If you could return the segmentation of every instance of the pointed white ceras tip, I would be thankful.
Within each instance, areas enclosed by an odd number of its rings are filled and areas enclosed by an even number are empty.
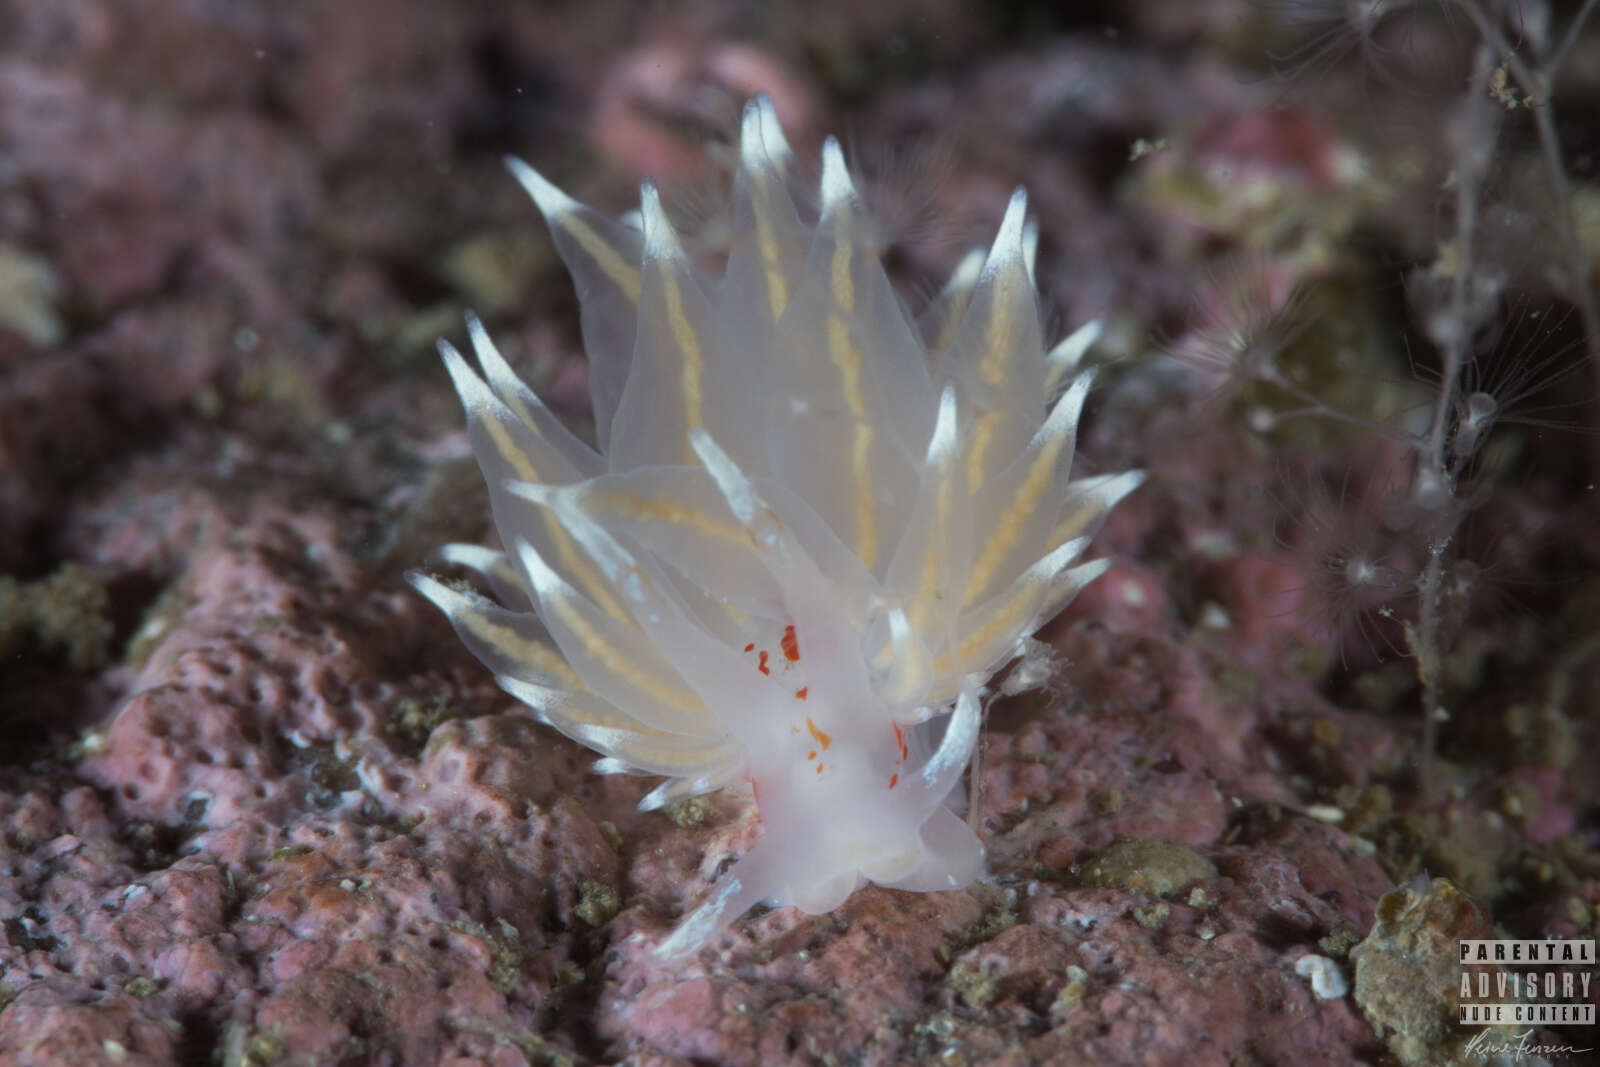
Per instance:
[[[958,698],[939,746],[918,772],[923,787],[936,794],[941,794],[950,788],[965,766],[976,741],[981,718],[981,706],[975,689],[964,686]]]
[[[434,606],[448,617],[454,619],[458,611],[467,606],[466,599],[457,592],[431,576],[419,571],[410,571],[404,577],[415,591],[431,602]]]
[[[856,198],[856,192],[848,171],[841,148],[836,138],[830,136],[823,142],[822,155],[822,173],[820,185],[820,196],[823,216],[831,215],[838,208],[847,206]]]
[[[1064,436],[1075,432],[1086,397],[1096,375],[1096,368],[1091,368],[1076,376],[1056,403],[1039,432],[1043,436]]]
[[[754,99],[745,104],[741,119],[739,147],[741,168],[746,172],[755,176],[765,172],[769,165],[762,125],[762,118],[760,106]]]
[[[1013,193],[983,268],[983,274],[986,278],[1025,257],[1024,232],[1026,222],[1027,196],[1025,189],[1018,187]]]
[[[925,460],[928,467],[937,468],[957,448],[957,400],[954,387],[948,384],[941,393],[934,431],[930,438]]]
[[[1085,323],[1055,345],[1046,355],[1046,364],[1057,377],[1076,369],[1086,352],[1104,335],[1104,320],[1096,318]]]
[[[1031,455],[1037,450],[1071,440],[1076,431],[1084,402],[1096,372],[1092,368],[1075,377],[1055,402],[1044,421],[1035,432],[1028,447]],[[1066,455],[1070,460],[1072,449],[1068,444]]]
[[[750,526],[756,518],[758,503],[753,488],[735,463],[703,428],[696,428],[689,433],[691,447],[711,475],[736,518],[744,526]]]
[[[485,376],[492,385],[513,387],[516,392],[524,392],[528,390],[518,388],[522,383],[506,362],[481,321],[476,314],[469,310],[464,315],[471,345]]]
[[[501,689],[534,711],[539,721],[549,723],[549,710],[562,707],[567,701],[568,694],[558,688],[529,681],[506,674],[495,674],[495,682]],[[573,724],[568,724],[566,728],[572,729],[576,735],[587,732]]]
[[[490,389],[449,341],[440,338],[435,345],[444,362],[464,409],[470,414],[477,415],[498,404]]]
[[[559,515],[561,510],[563,487],[543,483],[526,481],[508,481],[505,486],[513,495],[554,511]]]
[[[771,98],[764,93],[756,97],[754,103],[759,112],[762,137],[768,157],[780,173],[786,169],[793,156],[793,151],[783,131]]]
[[[486,546],[464,543],[450,543],[440,547],[435,554],[440,562],[449,565],[463,567],[486,576],[502,564],[503,554]]]
[[[792,155],[792,151],[777,124],[776,116],[769,99],[763,96],[746,103],[742,116],[740,138],[740,159],[743,170],[753,176],[770,175],[781,178]]]
[[[533,592],[540,601],[553,596],[569,597],[575,595],[570,586],[551,569],[531,543],[522,540],[517,542],[515,553],[527,576]]]
[[[1024,260],[1030,282],[1035,281],[1035,270],[1040,230],[1036,219],[1029,219],[1025,222],[1022,234],[1022,247]]]
[[[621,583],[624,594],[631,600],[639,600],[639,591],[628,586],[622,579],[631,572],[636,572],[639,566],[632,554],[599,523],[594,520],[580,505],[573,490],[546,494],[555,513],[568,532],[592,559],[597,562],[608,579],[615,583]]]
[[[518,157],[508,155],[504,157],[505,165],[534,201],[548,222],[552,223],[564,216],[575,212],[581,205],[546,179],[536,170]]]
[[[1136,469],[1124,472],[1112,478],[1107,495],[1109,501],[1106,506],[1107,510],[1119,503],[1123,498],[1141,486],[1147,480],[1147,471]],[[1108,558],[1107,565],[1111,563]]]
[[[493,349],[494,345],[480,319],[472,309],[468,309],[463,312],[463,318],[475,352],[481,351],[485,347]]]
[[[684,260],[684,253],[676,232],[665,214],[657,187],[653,181],[647,179],[640,185],[640,210],[644,239],[644,253],[647,259],[680,262]]]
[[[577,498],[578,488],[522,481],[512,481],[506,486],[513,494],[552,511],[567,531],[599,565],[608,578],[615,580],[636,566],[633,556],[607,531],[584,511]]]
[[[975,248],[966,253],[952,272],[943,289],[943,295],[949,295],[971,290],[980,279],[986,258],[986,251],[980,248]]]
[[[498,398],[513,398],[527,410],[541,412],[545,410],[545,404],[522,380],[507,362],[477,315],[469,310],[464,313],[470,340],[484,378]],[[537,434],[543,434],[537,425],[530,424],[530,428]],[[510,404],[513,400],[505,399],[501,403]]]
[[[466,310],[464,317],[472,347],[486,376],[491,380],[508,375],[515,377],[479,317],[472,310]]]
[[[1045,579],[1065,572],[1071,563],[1086,550],[1091,540],[1085,535],[1066,541],[1041,559],[1034,569],[1039,577]],[[1094,560],[1085,565],[1092,565],[1103,560]]]
[[[1134,469],[1107,478],[1107,483],[1103,490],[1105,502],[1104,506],[1107,511],[1129,494],[1144,484],[1148,476],[1146,470]]]

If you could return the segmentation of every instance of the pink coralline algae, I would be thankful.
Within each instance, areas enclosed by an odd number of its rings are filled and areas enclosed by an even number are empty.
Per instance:
[[[1339,139],[1353,98],[1331,91],[1277,117],[1263,111],[1263,83],[1236,70],[1242,6],[1218,0],[1157,43],[1146,32],[1175,5],[1119,5],[1118,36],[1016,26],[952,4],[815,2],[760,14],[722,4],[649,24],[618,48],[619,6],[364,0],[335,5],[61,0],[0,5],[0,1044],[5,1067],[342,1064],[381,1067],[813,1067],[817,1064],[1263,1064],[1440,1063],[1464,1034],[1449,1017],[1455,936],[1594,937],[1600,914],[1592,774],[1596,541],[1587,449],[1543,425],[1483,453],[1516,473],[1483,510],[1501,602],[1456,616],[1434,801],[1416,786],[1416,663],[1334,620],[1309,564],[1334,556],[1302,513],[1325,511],[1337,543],[1380,530],[1380,512],[1338,492],[1343,465],[1364,463],[1344,434],[1317,438],[1291,474],[1314,465],[1336,491],[1289,515],[1281,443],[1173,383],[1183,369],[1144,350],[1146,330],[1186,331],[1205,255],[1259,254],[1276,310],[1308,278],[1335,296],[1332,317],[1400,348],[1408,334],[1342,302],[1372,281],[1373,258],[1345,249],[1347,231],[1412,265],[1434,261],[1440,173],[1380,210]],[[868,885],[827,915],[753,907],[686,962],[650,952],[764,833],[754,805],[724,793],[639,812],[652,780],[591,774],[592,753],[532,720],[403,581],[438,543],[484,541],[489,508],[449,386],[426,348],[476,306],[517,371],[579,435],[591,433],[573,302],[501,153],[536,158],[583,198],[616,209],[648,160],[709,174],[722,148],[678,154],[747,88],[768,90],[801,141],[830,128],[862,147],[950,147],[926,202],[897,196],[896,162],[858,182],[865,201],[905,208],[880,235],[898,281],[945,277],[1024,182],[1041,225],[1035,283],[1061,324],[1105,314],[1104,368],[1077,441],[1084,474],[1149,469],[1088,550],[1113,565],[1038,636],[1028,678],[994,680],[970,787],[989,874],[961,890],[914,894]],[[1409,150],[1444,159],[1438,94],[1387,95]],[[1540,245],[1515,212],[1487,215],[1483,238],[1513,271]],[[686,78],[636,92],[639,57],[689,51]],[[624,113],[674,144],[608,133],[598,98],[621,88]],[[1374,137],[1360,144],[1371,175],[1402,181],[1405,162]],[[1448,52],[1471,40],[1464,23],[1429,30],[1420,4],[1418,40]],[[1565,79],[1552,83],[1563,124],[1582,120]],[[716,238],[691,191],[682,231]]]
[[[132,696],[88,746],[77,788],[14,776],[4,799],[10,858],[1,888],[12,946],[1,977],[15,997],[0,1019],[0,1041],[26,1063],[60,1062],[118,1045],[135,1062],[162,1063],[195,1039],[179,1020],[204,1011],[215,1041],[292,1058],[382,1054],[410,1064],[470,1057],[511,1064],[531,1051],[591,1063],[566,1019],[582,1004],[605,1048],[730,1063],[805,1063],[829,1049],[856,1048],[873,1064],[959,1049],[984,1062],[1048,1063],[1075,1050],[1113,1059],[1131,1046],[1173,1056],[1206,1027],[1223,1050],[1264,1029],[1256,995],[1216,1005],[1217,987],[1271,989],[1322,1042],[1358,1041],[1363,1025],[1346,1004],[1317,1005],[1280,950],[1253,933],[1265,925],[1310,940],[1356,925],[1387,883],[1331,829],[1296,821],[1225,846],[1230,806],[1215,744],[1183,718],[1164,713],[1163,678],[1185,654],[1168,640],[1121,633],[1092,620],[1064,621],[1055,639],[1076,670],[1022,718],[1005,711],[994,721],[980,796],[1000,881],[957,893],[910,895],[868,887],[828,917],[781,909],[745,918],[712,962],[667,967],[648,953],[707,874],[753,842],[754,810],[719,799],[682,825],[635,809],[645,783],[589,777],[581,748],[547,736],[456,651],[424,605],[379,580],[338,542],[337,524],[261,500],[241,526],[231,509],[197,493],[184,504],[209,518],[181,588],[185,606],[125,684]],[[1093,881],[1087,867],[1119,840],[1185,841],[1215,874],[1164,892]],[[1277,1028],[1286,1055],[1301,1029]],[[1107,1012],[1132,1030],[1101,1031]]]

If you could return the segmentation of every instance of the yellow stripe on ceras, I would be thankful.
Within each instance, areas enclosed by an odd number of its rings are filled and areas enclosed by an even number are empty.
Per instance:
[[[987,385],[998,387],[1011,368],[1015,338],[1015,323],[1009,296],[1010,287],[1016,284],[1018,272],[1012,269],[1014,263],[998,266],[991,284],[990,312],[986,325],[983,356],[978,367],[979,377]],[[989,411],[978,416],[972,431],[972,444],[968,456],[968,492],[976,493],[984,481],[983,474],[995,434],[1010,414],[1002,411]]]
[[[591,258],[599,269],[619,287],[633,304],[637,307],[641,291],[641,280],[639,271],[620,256],[615,249],[602,238],[573,212],[567,212],[559,215],[559,224]]]
[[[1053,551],[1074,538],[1081,536],[1084,532],[1104,511],[1103,507],[1095,506],[1099,501],[1093,501],[1081,506],[1063,517],[1052,530],[1046,545],[1046,551]]]
[[[941,549],[947,542],[947,534],[955,504],[955,485],[947,465],[937,492],[933,533],[926,544],[916,595],[907,614],[914,631],[926,639],[931,615],[939,597],[937,588],[940,574]]]
[[[955,671],[966,673],[984,665],[971,662],[974,655],[983,648],[994,643],[998,637],[1019,634],[1026,622],[1024,608],[1029,598],[1030,589],[1020,589],[1009,603],[996,612],[982,628],[971,634],[953,650],[948,650],[934,659],[933,672],[936,677],[944,677]]]
[[[540,430],[530,411],[520,398],[514,395],[508,395],[499,399],[513,412],[530,432],[535,436],[543,439],[544,435]]]
[[[774,323],[781,317],[788,301],[788,283],[784,275],[778,240],[774,230],[769,179],[764,173],[751,172],[750,177],[754,186],[752,201],[757,233],[757,241],[767,288],[770,312]]]
[[[913,632],[927,643],[937,647],[937,643],[929,639],[937,636],[930,633],[931,616],[939,599],[938,584],[940,573],[941,549],[947,542],[946,536],[955,500],[954,485],[946,468],[937,493],[932,534],[924,544],[916,589],[906,608],[906,616]],[[894,650],[891,644],[885,643],[873,658],[873,665],[881,669],[886,668],[891,661]]]
[[[942,353],[948,348],[954,339],[956,332],[970,304],[973,288],[970,284],[951,291],[948,304],[932,348],[935,354]]]
[[[1016,545],[1032,512],[1052,489],[1054,482],[1054,468],[1067,435],[1058,435],[1047,440],[1029,467],[1021,483],[1002,512],[991,535],[971,570],[962,605],[969,605],[986,590],[1005,555]]]
[[[567,689],[580,692],[587,691],[577,674],[557,651],[544,643],[528,639],[511,627],[496,623],[481,613],[471,611],[452,616],[452,621],[464,627],[487,644],[491,645],[513,661],[527,664],[557,681]]]
[[[686,465],[696,465],[698,460],[689,441],[689,435],[694,430],[703,427],[703,385],[704,359],[699,340],[684,311],[681,282],[673,268],[679,265],[674,262],[660,269],[660,276],[670,332],[682,358],[682,369],[680,377],[684,419],[684,461]]]
[[[646,694],[663,707],[694,716],[704,716],[706,706],[691,694],[667,683],[658,676],[643,670],[629,658],[619,653],[616,648],[590,625],[589,621],[563,597],[552,597],[550,603],[552,609],[592,655],[614,673],[632,687]]]
[[[616,490],[586,492],[583,499],[587,505],[639,520],[660,522],[687,527],[701,536],[748,547],[751,540],[747,531],[736,524],[722,522],[698,510],[669,499],[632,492]],[[719,597],[707,597],[735,627],[742,629],[750,623],[748,614]]]
[[[555,555],[580,589],[604,611],[614,618],[632,623],[631,619],[587,557],[579,552],[566,530],[551,510],[540,508],[541,517],[550,536]],[[522,481],[540,483],[544,481],[527,454],[515,446],[506,429],[490,412],[481,416],[481,422],[491,439],[497,453]]]
[[[828,314],[827,331],[830,359],[840,372],[842,398],[852,421],[852,448],[851,465],[855,495],[857,558],[869,569],[875,566],[879,550],[874,488],[870,467],[870,452],[874,432],[867,417],[862,385],[862,356],[851,340],[848,319],[855,309],[855,295],[850,272],[851,250],[848,209],[842,207],[836,214],[835,243],[831,266],[831,286],[836,307]]]
[[[673,500],[628,491],[590,491],[583,496],[586,502],[627,517],[690,527],[697,533],[743,545],[748,544],[748,536],[744,528],[732,523],[722,522],[700,511]]]

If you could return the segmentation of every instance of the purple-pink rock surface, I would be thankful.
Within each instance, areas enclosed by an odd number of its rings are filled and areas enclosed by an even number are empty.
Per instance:
[[[1474,533],[1487,600],[1449,620],[1448,713],[1426,790],[1419,779],[1420,699],[1402,586],[1359,600],[1341,582],[1356,551],[1416,569],[1402,545],[1381,544],[1371,495],[1404,460],[1348,423],[1275,438],[1210,354],[1223,330],[1268,319],[1299,285],[1319,287],[1304,376],[1389,417],[1426,398],[1395,342],[1387,365],[1351,367],[1345,328],[1395,332],[1395,260],[1432,263],[1436,239],[1406,200],[1403,137],[1369,127],[1347,81],[1307,97],[1273,74],[1261,5],[1135,3],[1101,21],[970,3],[703,5],[628,30],[630,6],[518,3],[0,2],[0,1063],[505,1065],[1294,1064],[1445,1062],[1461,1037],[1442,1023],[1453,989],[1378,990],[1389,973],[1440,974],[1412,926],[1374,924],[1381,900],[1438,936],[1595,937],[1600,896],[1600,779],[1593,774],[1599,592],[1590,408],[1507,441]],[[1044,686],[991,704],[974,784],[990,874],[966,890],[915,895],[868,886],[827,916],[757,908],[687,961],[659,962],[649,951],[761,831],[749,804],[720,794],[641,814],[649,779],[592,775],[592,755],[521,711],[400,577],[443,541],[484,539],[488,504],[432,341],[477,308],[519,370],[581,434],[587,427],[585,372],[572,292],[534,210],[499,163],[514,151],[588,202],[620,212],[647,171],[714,234],[714,186],[739,104],[768,91],[804,154],[829,130],[853,146],[906,292],[927,291],[998,218],[1013,184],[1028,185],[1042,238],[1037,279],[1058,330],[1106,314],[1105,371],[1081,436],[1079,470],[1149,469],[1151,481],[1113,514],[1094,549],[1114,566],[1041,633],[1061,659]],[[1331,960],[1352,992],[1323,997],[1296,965],[1312,954]],[[1403,102],[1424,147],[1444,138],[1434,96]],[[1595,126],[1594,87],[1577,85],[1567,116]]]

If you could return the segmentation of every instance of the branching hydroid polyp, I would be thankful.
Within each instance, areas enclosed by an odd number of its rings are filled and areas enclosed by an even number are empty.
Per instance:
[[[1377,417],[1330,397],[1288,372],[1283,354],[1299,335],[1276,324],[1278,308],[1296,309],[1279,294],[1263,290],[1254,314],[1239,316],[1215,301],[1199,318],[1196,339],[1178,355],[1201,372],[1208,394],[1236,396],[1247,386],[1280,400],[1251,421],[1252,428],[1268,433],[1290,419],[1325,419],[1387,440],[1406,457],[1400,475],[1355,493],[1340,492],[1340,500],[1381,498],[1381,520],[1359,532],[1316,518],[1317,507],[1302,512],[1301,546],[1310,550],[1311,582],[1327,612],[1371,637],[1375,609],[1398,627],[1401,647],[1415,660],[1423,714],[1418,763],[1425,786],[1430,783],[1438,723],[1449,717],[1444,664],[1477,586],[1480,562],[1465,563],[1459,543],[1464,522],[1491,496],[1497,471],[1486,452],[1498,428],[1514,422],[1537,427],[1565,424],[1568,416],[1591,407],[1593,387],[1576,401],[1568,395],[1577,373],[1587,366],[1600,382],[1600,320],[1557,131],[1552,86],[1599,0],[1586,0],[1565,26],[1555,26],[1544,0],[1444,0],[1426,5],[1348,0],[1335,3],[1294,3],[1272,7],[1281,25],[1305,30],[1304,47],[1287,57],[1322,73],[1355,52],[1368,62],[1397,19],[1421,14],[1449,25],[1468,57],[1464,90],[1448,109],[1439,132],[1451,165],[1442,185],[1443,229],[1430,262],[1412,270],[1406,284],[1415,345],[1413,367],[1430,395],[1409,419]],[[1511,269],[1483,225],[1500,206],[1492,177],[1508,149],[1505,128],[1530,125],[1549,188],[1555,253],[1537,279]],[[1579,320],[1573,332],[1564,311],[1529,310],[1524,289],[1529,284],[1552,286]],[[1409,547],[1404,553],[1382,550],[1398,543]],[[1383,58],[1404,62],[1404,51]]]

